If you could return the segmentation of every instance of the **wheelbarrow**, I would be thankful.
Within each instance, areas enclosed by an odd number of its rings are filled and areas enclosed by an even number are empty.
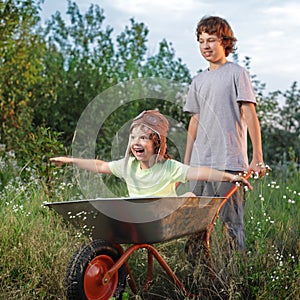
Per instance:
[[[66,274],[66,293],[67,299],[80,299],[96,300],[121,299],[125,288],[127,275],[129,286],[134,294],[138,294],[136,283],[128,263],[130,256],[139,249],[147,249],[148,267],[144,290],[147,290],[153,277],[153,264],[155,258],[171,279],[182,291],[186,297],[194,297],[175,274],[157,250],[153,244],[164,242],[201,231],[206,231],[204,241],[207,259],[210,255],[210,240],[212,231],[221,209],[228,199],[235,193],[239,186],[234,184],[224,197],[179,197],[147,198],[102,198],[63,202],[46,203],[45,205],[53,209],[80,230],[92,240],[84,245],[71,257]],[[128,244],[130,245],[125,251],[121,244]],[[249,172],[244,178],[250,178],[251,174]]]

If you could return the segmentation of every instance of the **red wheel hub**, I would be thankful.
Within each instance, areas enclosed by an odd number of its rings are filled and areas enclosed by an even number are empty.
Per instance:
[[[110,256],[104,255],[99,255],[92,260],[89,264],[85,272],[84,277],[84,290],[86,297],[90,300],[107,300],[113,296],[117,288],[118,282],[118,271],[113,275],[108,283],[104,285],[102,283],[102,279],[107,271],[114,265],[114,261]]]

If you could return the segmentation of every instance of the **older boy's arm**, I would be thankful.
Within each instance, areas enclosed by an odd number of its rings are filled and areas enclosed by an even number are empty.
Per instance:
[[[185,153],[184,162],[186,164],[190,164],[190,160],[193,147],[196,137],[198,128],[199,118],[199,114],[193,114],[191,118],[189,124],[187,138],[186,145],[186,149]]]
[[[253,150],[252,161],[251,161],[249,169],[254,171],[258,173],[259,177],[261,177],[265,175],[266,174],[266,170],[265,165],[263,159],[262,145],[261,136],[260,126],[259,121],[257,117],[255,106],[253,103],[243,103],[242,106],[243,114],[244,114],[248,129],[249,134],[251,141]]]
[[[73,164],[82,169],[83,169],[96,173],[111,174],[111,171],[109,167],[109,163],[101,160],[91,159],[86,159],[67,157],[53,157],[55,158],[50,158],[50,161],[59,165],[59,166],[63,164]]]

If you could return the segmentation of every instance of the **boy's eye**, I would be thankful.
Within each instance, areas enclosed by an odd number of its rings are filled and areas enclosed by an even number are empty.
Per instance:
[[[201,39],[199,41],[201,44],[206,42],[209,43],[213,43],[217,41],[217,39],[213,38],[207,40],[206,41]]]
[[[131,135],[130,138],[132,140],[138,139],[143,140],[149,140],[149,137],[145,135],[141,136],[136,136],[138,137]]]

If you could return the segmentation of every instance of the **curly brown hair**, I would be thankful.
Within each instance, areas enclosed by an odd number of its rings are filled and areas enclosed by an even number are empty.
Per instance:
[[[229,24],[225,19],[215,16],[205,16],[198,22],[196,30],[197,41],[199,41],[199,37],[201,33],[205,32],[211,35],[215,35],[219,38],[220,38],[225,51],[225,55],[226,57],[231,53],[235,51],[235,44],[237,40],[234,36],[234,34]]]
[[[155,155],[156,153],[157,155],[161,146],[161,141],[158,135],[158,134],[153,132],[153,133],[150,134],[149,139],[153,141]],[[163,160],[172,159],[172,156],[168,154],[168,149],[166,146],[166,151],[163,158],[165,159]]]

